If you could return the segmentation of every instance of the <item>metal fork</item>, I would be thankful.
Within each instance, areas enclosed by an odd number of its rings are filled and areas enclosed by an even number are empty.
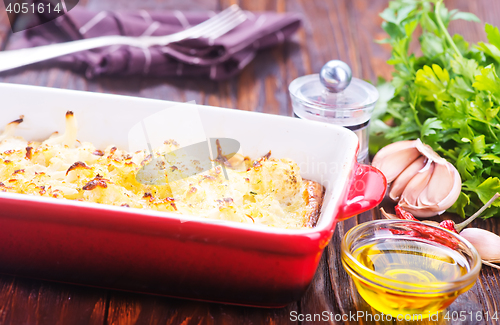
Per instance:
[[[0,71],[4,71],[23,66],[82,51],[113,45],[126,45],[145,48],[156,45],[164,46],[168,44],[190,38],[200,38],[215,39],[227,33],[245,21],[247,18],[246,14],[240,9],[238,5],[233,5],[220,13],[197,25],[177,33],[164,36],[144,36],[138,37],[116,36],[106,36],[69,42],[16,50],[0,52]]]

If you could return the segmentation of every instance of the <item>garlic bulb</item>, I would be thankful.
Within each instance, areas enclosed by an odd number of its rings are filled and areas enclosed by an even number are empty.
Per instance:
[[[461,178],[456,168],[418,139],[396,142],[384,147],[374,157],[372,165],[377,168],[386,176],[388,183],[392,183],[388,196],[395,201],[399,201],[400,207],[418,217],[431,217],[442,213],[454,204],[461,192]]]

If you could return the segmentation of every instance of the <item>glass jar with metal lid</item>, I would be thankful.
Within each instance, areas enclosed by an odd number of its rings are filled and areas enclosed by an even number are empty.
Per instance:
[[[304,119],[320,121],[343,126],[355,132],[359,140],[358,162],[367,162],[368,156],[368,126],[375,104],[379,97],[377,89],[369,83],[356,78],[352,78],[351,70],[347,64],[338,60],[333,60],[324,65],[320,73],[297,78],[290,84],[289,89],[295,115]]]

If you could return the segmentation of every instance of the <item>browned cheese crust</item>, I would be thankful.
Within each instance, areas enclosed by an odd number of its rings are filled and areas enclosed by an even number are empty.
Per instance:
[[[304,227],[314,227],[316,224],[320,215],[325,191],[323,186],[316,182],[308,180],[303,180],[306,184],[306,190],[304,193],[304,197],[307,205],[306,206],[305,220]]]

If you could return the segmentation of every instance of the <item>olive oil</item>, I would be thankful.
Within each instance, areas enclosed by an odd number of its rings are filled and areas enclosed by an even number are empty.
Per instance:
[[[377,239],[357,248],[353,251],[352,256],[368,269],[377,273],[387,280],[382,284],[375,285],[369,281],[374,274],[362,269],[359,274],[361,278],[357,277],[353,278],[360,294],[370,305],[379,311],[397,317],[401,315],[418,315],[422,318],[427,318],[448,306],[461,293],[467,290],[470,286],[449,291],[437,290],[432,287],[437,283],[448,283],[458,279],[469,271],[467,260],[459,253],[447,247],[434,245],[421,241],[398,239]]]

